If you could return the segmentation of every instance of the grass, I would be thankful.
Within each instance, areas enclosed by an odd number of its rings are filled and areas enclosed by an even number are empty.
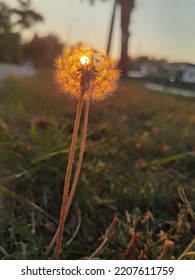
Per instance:
[[[158,259],[162,253],[165,239],[171,240],[174,244],[172,255],[173,260],[179,258],[188,246],[193,252],[195,228],[192,212],[195,208],[195,99],[188,98],[147,90],[140,85],[130,81],[122,81],[118,90],[114,96],[104,102],[95,104],[91,107],[86,151],[77,190],[65,229],[61,259],[75,259],[92,256],[103,259],[122,259],[126,256],[136,259]],[[58,93],[49,74],[45,73],[33,78],[19,79],[8,78],[0,86],[0,206],[0,258],[5,259],[46,259],[45,251],[56,229],[58,223],[65,169],[67,162],[76,104]],[[119,222],[110,235],[105,245],[95,256],[93,254],[110,231],[109,226],[117,215]],[[190,207],[178,192],[178,188],[184,191]],[[134,247],[133,254],[128,255],[128,249]],[[186,251],[188,258],[194,258],[194,255]]]

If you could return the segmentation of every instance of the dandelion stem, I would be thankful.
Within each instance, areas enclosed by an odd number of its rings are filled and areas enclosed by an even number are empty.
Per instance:
[[[75,152],[78,133],[82,108],[83,102],[83,94],[81,94],[78,101],[76,113],[72,138],[70,150],[68,163],[66,173],[64,185],[63,199],[62,202],[60,217],[59,226],[57,232],[56,247],[54,255],[54,259],[59,259],[59,255],[62,241],[62,238],[65,220],[66,211],[68,199],[69,190],[71,175]]]
[[[75,192],[78,181],[79,176],[83,160],[84,150],[85,152],[86,139],[88,124],[89,111],[90,103],[90,98],[86,100],[85,109],[84,120],[82,132],[81,144],[80,148],[79,157],[76,168],[76,170],[73,182],[68,199],[65,215],[64,222],[65,223],[71,205]],[[47,255],[48,255],[55,243],[58,234],[59,226],[54,236],[47,249],[46,254]]]
[[[76,170],[72,186],[68,200],[66,212],[66,215],[65,220],[67,216],[69,211],[70,205],[71,207],[72,200],[74,196],[76,188],[77,185],[80,172],[83,160],[84,151],[85,151],[86,138],[88,125],[89,107],[90,103],[90,99],[89,98],[86,102],[85,110],[85,114],[83,126],[81,143],[79,157],[77,164]]]
[[[58,235],[58,233],[59,227],[58,227],[49,245],[45,253],[46,256],[48,256],[50,252],[56,241],[56,239]]]

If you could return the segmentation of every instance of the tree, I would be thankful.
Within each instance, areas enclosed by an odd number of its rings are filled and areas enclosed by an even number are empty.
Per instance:
[[[43,17],[38,13],[35,11],[31,9],[30,4],[31,6],[31,1],[29,0],[18,0],[19,6],[19,8],[14,8],[12,9],[12,13],[16,15],[17,17],[16,21],[14,23],[15,26],[19,26],[22,28],[29,28],[34,24],[39,21],[43,21]]]
[[[52,65],[55,58],[59,55],[62,50],[64,46],[63,45],[55,35],[49,35],[44,37],[40,37],[35,34],[35,35],[31,41],[23,45],[23,55],[24,59],[28,60],[32,60],[32,61],[37,68],[51,68]]]
[[[121,13],[121,53],[119,62],[119,66],[122,72],[123,77],[127,76],[128,66],[128,47],[129,31],[129,27],[131,14],[135,5],[135,1],[137,0],[114,0],[114,5],[113,12],[111,20],[110,30],[108,39],[108,43],[107,50],[109,54],[111,43],[113,26],[114,22],[116,7],[118,3],[120,5]],[[91,4],[95,3],[96,0],[89,0]],[[100,0],[103,1],[107,1],[105,0]]]
[[[12,32],[12,28],[11,15],[12,13],[10,7],[6,4],[0,2],[0,61],[4,62],[8,62],[19,63],[21,58],[20,37],[18,33]]]
[[[125,77],[127,76],[128,66],[128,45],[129,33],[129,29],[130,17],[133,9],[135,5],[135,0],[118,0],[121,8],[121,32],[122,36],[121,43],[121,52],[119,64],[123,76]]]
[[[109,54],[111,46],[112,37],[113,33],[113,29],[115,17],[116,9],[118,2],[118,0],[114,0],[114,3],[112,15],[111,19],[110,28],[108,40],[107,49],[107,53]]]
[[[7,4],[0,0],[0,61],[4,62],[13,63],[20,63],[22,57],[21,34],[22,30],[26,28],[30,28],[35,22],[43,20],[42,16],[30,8],[31,3],[30,0],[18,0],[18,8],[13,8]]]

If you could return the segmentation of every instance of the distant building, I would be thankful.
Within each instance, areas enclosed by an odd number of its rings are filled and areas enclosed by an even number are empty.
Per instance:
[[[195,65],[190,63],[169,63],[165,61],[154,61],[150,62],[146,62],[142,64],[141,65],[139,70],[137,71],[129,71],[128,74],[129,77],[138,78],[146,78],[161,79],[172,83],[177,82],[192,84],[195,84]]]
[[[186,66],[182,74],[181,81],[187,83],[195,84],[195,65],[193,64],[186,64]]]

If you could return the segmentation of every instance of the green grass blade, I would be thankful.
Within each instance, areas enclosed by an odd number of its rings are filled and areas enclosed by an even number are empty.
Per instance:
[[[178,188],[178,192],[181,199],[186,206],[188,210],[191,215],[191,216],[193,219],[194,221],[195,219],[195,214],[187,198],[183,189],[184,188]]]
[[[180,256],[178,259],[179,260],[186,256],[187,253],[192,253],[191,251],[191,250],[195,249],[195,237],[190,244],[186,249]],[[194,255],[195,253],[195,252],[193,252]]]
[[[10,199],[12,199],[28,206],[38,211],[44,215],[49,219],[56,224],[59,222],[53,217],[53,216],[49,214],[44,210],[36,204],[33,202],[12,191],[5,187],[0,185],[0,196],[4,196]]]
[[[144,167],[145,169],[145,167],[158,166],[174,161],[181,159],[187,156],[195,156],[195,152],[194,151],[192,152],[188,152],[180,154],[167,157],[160,159],[154,160],[150,162],[145,164]]]
[[[64,154],[69,152],[69,147],[68,149],[64,149],[57,151],[46,154],[39,157],[35,159],[31,160],[31,163],[36,164],[42,161],[47,160],[57,155]]]
[[[27,170],[22,171],[2,178],[0,178],[0,182],[1,184],[5,184],[9,182],[13,181],[27,175],[28,176],[33,174],[36,173],[37,170],[33,167],[32,167]],[[53,157],[61,154],[65,154],[69,152],[69,147],[68,149],[64,149],[49,153],[43,155],[32,160],[31,159],[31,164],[37,164],[41,162],[49,159]]]
[[[27,169],[17,173],[15,173],[11,175],[6,176],[2,178],[0,178],[0,183],[2,184],[6,184],[13,181],[21,178],[25,176],[29,177],[30,176],[31,176],[37,172],[37,168],[33,167],[34,168],[29,168],[27,171]]]
[[[181,257],[189,258],[193,258],[191,259],[195,260],[195,252],[189,252],[185,254]]]

